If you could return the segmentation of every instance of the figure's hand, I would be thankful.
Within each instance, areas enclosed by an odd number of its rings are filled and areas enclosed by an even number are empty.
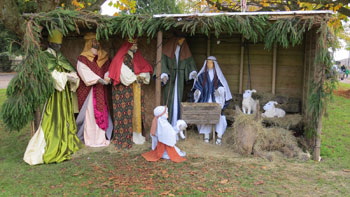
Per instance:
[[[103,85],[108,85],[108,81],[107,83],[104,79],[100,78],[99,80],[98,78],[98,83],[102,84]]]
[[[167,83],[168,79],[167,77],[163,77],[162,79],[161,77],[161,80],[164,85]]]
[[[69,75],[67,75],[68,82],[69,81],[73,83],[76,83],[78,79],[76,77]]]
[[[217,88],[214,92],[214,96],[217,97],[221,96],[220,95],[220,94]]]
[[[198,79],[198,75],[196,71],[195,73],[192,74],[193,79],[196,80]]]
[[[106,76],[105,78],[104,76],[104,80],[109,84],[111,83],[111,79],[110,78]]]
[[[200,92],[197,88],[197,90],[195,90],[194,94],[194,98],[198,99],[199,95],[200,97]]]
[[[140,84],[143,82],[143,78],[139,76],[137,76],[137,78],[136,82]]]

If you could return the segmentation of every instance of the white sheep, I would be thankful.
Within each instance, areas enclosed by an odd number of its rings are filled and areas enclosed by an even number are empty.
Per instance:
[[[275,105],[279,104],[275,101],[269,101],[269,102],[265,104],[263,108],[265,111],[262,115],[262,117],[273,118],[273,117],[277,117],[281,118],[285,116],[286,112],[282,109],[278,108],[275,108]]]
[[[252,93],[256,93],[256,90],[252,89],[254,90],[245,90],[244,95],[243,93],[242,109],[243,113],[247,114],[251,114],[251,112],[254,113],[256,112],[256,108],[257,102],[251,97],[252,95]]]
[[[183,139],[187,138],[186,137],[183,132],[185,129],[186,131],[187,125],[187,124],[183,119],[182,121],[181,119],[177,121],[175,129],[177,133],[177,139],[178,141],[178,136],[179,134],[182,139]]]

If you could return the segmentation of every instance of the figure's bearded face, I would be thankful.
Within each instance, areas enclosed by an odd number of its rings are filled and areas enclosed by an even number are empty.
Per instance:
[[[50,42],[49,44],[50,48],[51,48],[57,52],[58,51],[61,49],[61,44],[53,43]]]
[[[186,38],[182,37],[178,39],[178,43],[181,47],[183,43],[185,39]]]
[[[135,43],[134,43],[129,50],[133,52],[133,53],[137,53],[136,52],[138,48],[137,44]]]
[[[214,64],[213,60],[207,60],[207,68],[210,69],[208,70],[213,69],[214,65]]]
[[[100,43],[95,39],[93,39],[92,42],[92,48],[97,49],[98,50],[100,46]]]

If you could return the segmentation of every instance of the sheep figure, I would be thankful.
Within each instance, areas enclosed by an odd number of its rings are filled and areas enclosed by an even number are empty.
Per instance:
[[[243,93],[242,109],[243,113],[248,114],[254,113],[256,112],[256,108],[257,102],[251,97],[252,95],[252,93],[256,93],[256,90],[254,89],[252,90],[245,90],[244,95]]]
[[[177,133],[177,140],[179,140],[179,136],[183,139],[187,138],[186,137],[183,132],[185,129],[186,131],[187,125],[187,123],[183,120],[178,120],[176,124],[175,130]]]
[[[262,117],[272,118],[275,117],[281,118],[285,116],[286,112],[283,109],[277,108],[274,106],[278,104],[276,101],[269,101],[269,102],[265,104],[263,108],[265,111],[262,115]]]

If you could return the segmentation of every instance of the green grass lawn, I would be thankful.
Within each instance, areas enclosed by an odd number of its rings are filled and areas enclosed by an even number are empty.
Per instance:
[[[332,104],[328,108],[328,113],[323,119],[323,134],[321,138],[321,157],[325,158],[327,164],[328,162],[331,168],[350,168],[350,99],[338,96],[334,96],[334,100]],[[345,90],[350,90],[350,84],[340,84],[338,89]]]
[[[328,118],[324,118],[321,153],[323,161],[319,163],[314,161],[302,162],[293,160],[281,159],[270,162],[260,158],[250,157],[243,157],[236,155],[229,157],[211,156],[205,157],[201,155],[189,153],[186,162],[178,164],[165,160],[154,163],[146,162],[139,154],[148,149],[124,151],[119,152],[107,150],[82,154],[69,161],[58,164],[31,166],[27,165],[22,159],[25,149],[30,137],[29,126],[18,132],[7,132],[0,121],[0,196],[26,196],[30,195],[39,196],[65,196],[80,195],[98,196],[102,195],[110,196],[119,195],[123,196],[138,195],[221,195],[258,196],[350,196],[350,186],[350,161],[350,121],[349,116],[350,100],[339,97],[335,97],[334,103],[330,105]],[[0,90],[0,104],[5,100],[5,90]]]

